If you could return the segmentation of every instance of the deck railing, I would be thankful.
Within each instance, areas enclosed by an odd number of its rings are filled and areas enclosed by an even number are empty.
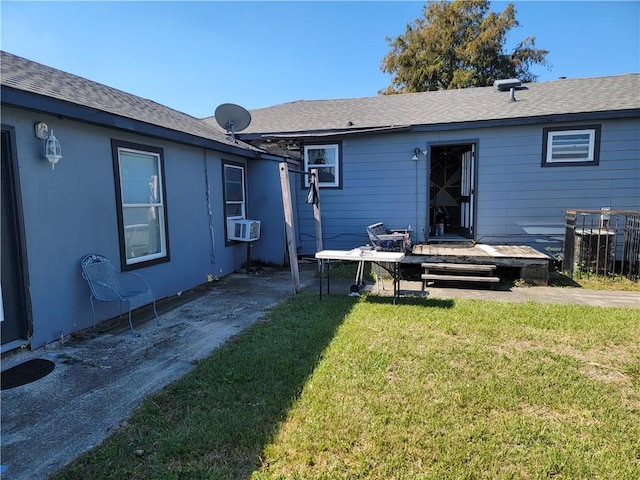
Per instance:
[[[617,210],[604,208],[599,210],[566,210],[563,254],[563,270],[573,277],[574,274],[583,275],[623,276],[636,281],[640,278],[640,212],[635,211]]]

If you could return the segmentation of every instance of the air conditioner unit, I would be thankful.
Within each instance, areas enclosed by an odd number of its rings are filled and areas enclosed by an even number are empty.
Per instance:
[[[243,219],[239,220],[229,220],[228,235],[229,240],[249,242],[257,240],[260,238],[260,221],[256,220]]]

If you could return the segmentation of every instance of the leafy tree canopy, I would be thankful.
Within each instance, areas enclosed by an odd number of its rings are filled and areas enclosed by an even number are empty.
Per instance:
[[[519,24],[515,17],[517,11],[511,3],[500,13],[490,12],[490,2],[486,0],[456,0],[452,2],[429,0],[428,4],[422,7],[422,17],[407,25],[405,33],[394,39],[386,38],[392,50],[382,60],[381,70],[392,75],[391,85],[378,93],[385,94],[408,93],[448,89],[489,86],[497,79],[517,78],[524,82],[532,82],[538,78],[529,71],[533,64],[548,65],[545,58],[549,51],[535,48],[535,37],[526,37],[509,53],[504,52],[507,32]]]

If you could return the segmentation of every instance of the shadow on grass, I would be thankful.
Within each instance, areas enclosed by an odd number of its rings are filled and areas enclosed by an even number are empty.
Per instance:
[[[266,316],[218,349],[185,377],[147,399],[127,424],[96,449],[82,456],[53,478],[58,479],[99,479],[106,478],[149,479],[247,479],[259,465],[263,448],[270,442],[320,360],[325,349],[331,343],[336,331],[357,300],[346,296],[335,296],[319,302],[316,294],[300,294],[287,300],[275,308]]]
[[[570,277],[564,274],[557,272],[549,272],[549,286],[583,288],[580,284]]]
[[[400,298],[397,304],[398,306],[407,305],[434,308],[453,308],[456,302],[452,299],[433,298],[417,296],[407,296]],[[368,303],[383,304],[392,304],[393,302],[392,298],[390,297],[374,295],[367,295],[366,300]]]

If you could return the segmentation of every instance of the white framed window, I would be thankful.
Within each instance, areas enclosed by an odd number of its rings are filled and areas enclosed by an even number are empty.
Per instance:
[[[543,128],[543,151],[542,166],[568,165],[597,165],[599,161],[600,131],[600,125],[586,126],[565,128]]]
[[[233,221],[246,219],[247,211],[246,201],[245,166],[240,164],[223,163],[223,191],[225,210],[225,234],[226,244],[235,243],[230,238],[230,232],[234,231]]]
[[[246,219],[245,179],[245,170],[243,165],[224,164],[224,189],[225,215],[227,220],[242,219]]]
[[[169,261],[166,217],[166,212],[163,165],[163,150],[158,148],[132,144],[125,142],[112,141],[118,201],[118,218],[121,253],[121,264],[123,271],[153,262]]]
[[[324,145],[308,145],[304,147],[304,170],[307,171],[314,169],[318,169],[318,185],[321,187],[341,187],[340,170],[340,149],[338,144],[326,144]],[[309,180],[307,175],[305,175],[304,183],[305,187],[309,187]]]

